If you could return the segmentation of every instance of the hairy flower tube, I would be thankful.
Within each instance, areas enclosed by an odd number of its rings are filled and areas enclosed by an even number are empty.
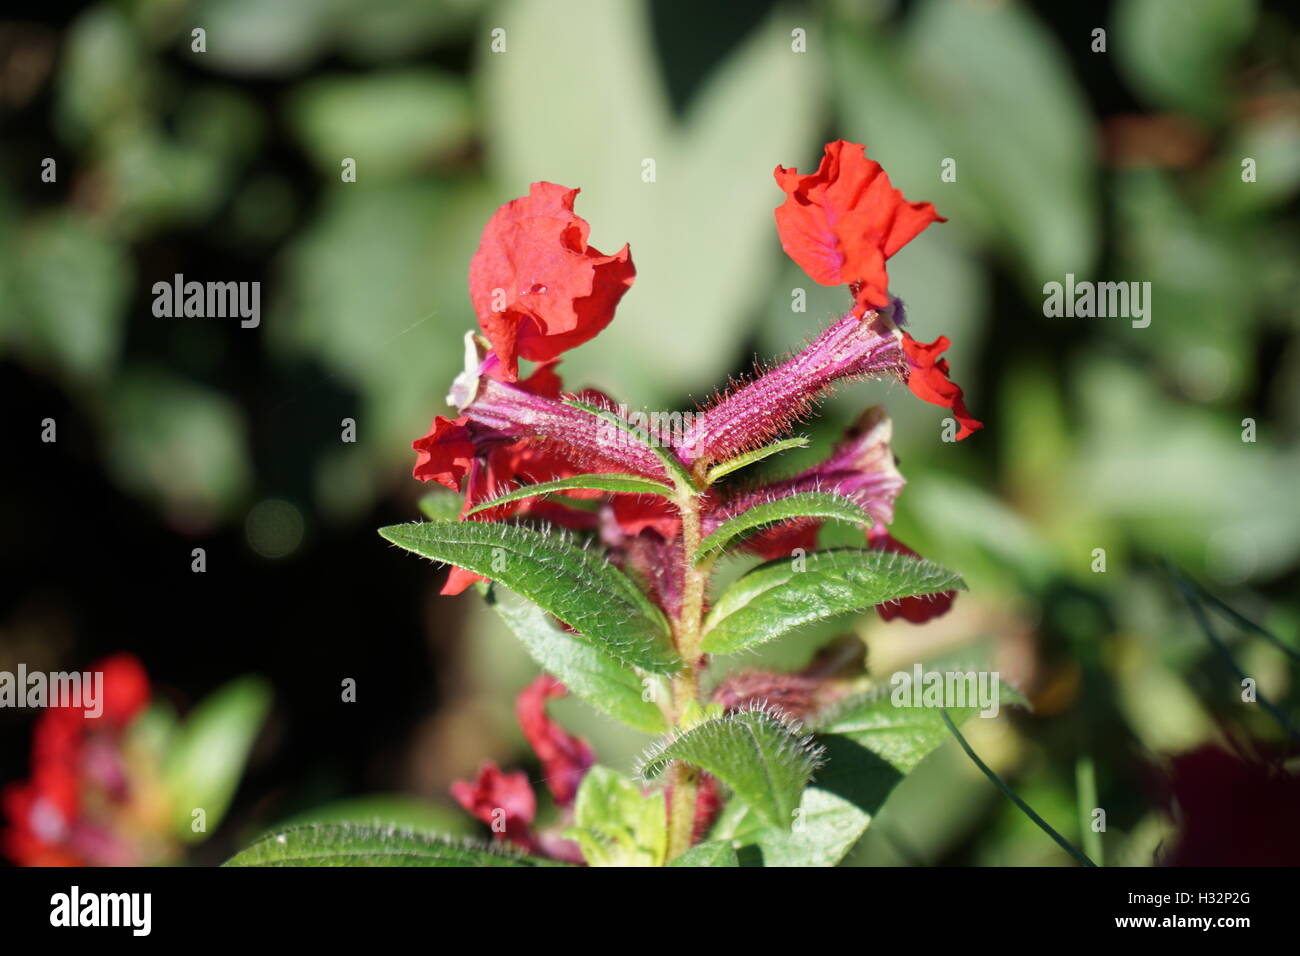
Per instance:
[[[384,528],[388,541],[453,567],[443,593],[458,593],[475,583],[545,672],[519,696],[517,714],[555,804],[545,822],[529,778],[488,765],[452,790],[457,801],[524,859],[607,865],[655,865],[727,855],[748,838],[778,857],[828,752],[823,744],[856,709],[880,706],[856,636],[840,639],[794,674],[726,666],[731,657],[811,623],[875,608],[883,619],[919,623],[948,611],[962,582],[890,536],[896,502],[905,485],[891,446],[892,424],[883,408],[866,409],[824,459],[797,472],[754,480],[752,466],[808,441],[790,432],[834,388],[861,379],[897,380],[921,399],[953,410],[962,439],[979,428],[940,355],[948,339],[925,346],[901,328],[904,310],[889,288],[885,262],[939,217],[930,203],[909,203],[859,145],[831,143],[815,174],[777,167],[776,179],[786,198],[775,214],[782,247],[819,283],[846,286],[848,311],[802,347],[688,413],[640,418],[599,392],[565,392],[555,365],[560,355],[604,329],[634,276],[628,249],[607,257],[587,246],[588,224],[573,214],[574,190],[542,182],[493,216],[470,268],[470,290],[481,331],[467,335],[465,368],[449,390],[455,417],[439,417],[416,443],[415,477],[462,495],[457,518]],[[567,690],[613,719],[655,736],[633,780],[599,764],[590,746],[556,726],[544,704]],[[861,546],[818,549],[820,530],[828,521],[858,528]],[[741,575],[724,588],[713,573],[737,565]],[[521,377],[519,359],[540,363]],[[850,835],[866,825],[856,820],[842,827]]]

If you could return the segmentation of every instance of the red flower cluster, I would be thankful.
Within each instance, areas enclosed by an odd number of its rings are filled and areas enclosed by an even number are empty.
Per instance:
[[[30,780],[7,788],[0,797],[9,825],[0,841],[5,855],[22,866],[131,865],[141,863],[138,846],[124,836],[134,797],[121,746],[123,732],[150,700],[150,684],[141,663],[131,655],[117,654],[94,665],[91,671],[103,673],[103,705],[100,717],[90,718],[78,707],[52,707],[39,716],[34,730]]]

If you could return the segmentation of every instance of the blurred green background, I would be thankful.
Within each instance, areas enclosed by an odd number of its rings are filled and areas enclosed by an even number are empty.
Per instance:
[[[742,663],[800,663],[827,635],[856,628],[882,676],[918,657],[956,654],[997,667],[1032,699],[1036,711],[971,726],[972,744],[1060,831],[1081,840],[1079,780],[1095,775],[1107,862],[1148,863],[1171,828],[1152,781],[1166,757],[1224,734],[1278,741],[1282,734],[1193,625],[1162,563],[1168,560],[1294,645],[1300,540],[1300,228],[1300,13],[1284,0],[1137,0],[1084,4],[943,0],[724,4],[534,0],[126,0],[5,12],[0,19],[0,379],[7,427],[0,660],[73,666],[112,648],[136,649],[170,696],[191,699],[233,675],[258,670],[275,683],[277,710],[214,858],[257,827],[335,801],[385,793],[390,811],[469,830],[447,807],[446,784],[487,758],[526,763],[510,703],[534,668],[473,597],[438,599],[442,575],[387,548],[372,529],[417,514],[410,444],[440,412],[472,318],[465,282],[468,261],[491,210],[541,178],[583,188],[577,206],[604,252],[630,242],[639,276],[607,332],[563,360],[566,384],[599,386],[634,405],[676,409],[815,333],[846,306],[842,290],[817,288],[781,253],[772,218],[775,164],[813,169],[827,139],[862,141],[911,200],[931,200],[945,217],[889,263],[916,337],[951,336],[954,376],[987,429],[957,446],[940,441],[940,411],[884,384],[842,389],[814,428],[814,459],[865,404],[888,404],[905,477],[896,534],[970,583],[952,614],[922,629],[865,618],[820,630]],[[948,745],[896,792],[852,859],[860,863],[1059,863],[1068,860]],[[179,272],[192,280],[261,280],[263,321],[155,318],[150,287]],[[1152,283],[1152,322],[1043,316],[1043,283],[1075,278]],[[1267,696],[1291,713],[1300,697],[1281,651],[1224,629],[1234,655]],[[643,743],[567,700],[556,711],[624,771]],[[3,714],[5,780],[25,773],[26,717]],[[359,677],[358,704],[338,703],[339,679]],[[210,573],[189,574],[190,548],[208,548]],[[38,441],[43,418],[59,422],[56,446]],[[807,312],[792,312],[792,289],[807,289]],[[343,158],[356,160],[356,182],[341,181]],[[956,160],[956,181],[940,181],[943,160]]]

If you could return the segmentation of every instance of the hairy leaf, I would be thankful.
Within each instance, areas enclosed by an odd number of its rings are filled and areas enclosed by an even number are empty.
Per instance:
[[[768,502],[761,503],[727,520],[704,539],[694,555],[697,562],[712,552],[723,550],[738,537],[763,526],[799,518],[831,519],[870,526],[870,516],[854,501],[844,496],[821,492],[801,492]]]
[[[389,827],[377,827],[352,824],[322,824],[293,827],[267,834],[223,864],[232,867],[266,866],[315,867],[372,866],[451,867],[481,866],[517,867],[562,865],[552,861],[518,855],[473,842]]]
[[[790,449],[808,447],[809,439],[805,436],[797,436],[772,443],[752,451],[740,455],[712,466],[707,473],[707,483],[712,484],[728,474]]]
[[[670,645],[668,624],[662,613],[632,581],[597,551],[584,549],[553,535],[520,526],[474,522],[431,522],[383,527],[379,533],[394,544],[436,561],[457,565],[499,582],[531,600],[626,663],[657,673],[671,673],[680,663]]]
[[[712,832],[713,839],[739,839],[756,844],[764,866],[834,866],[845,857],[863,834],[893,789],[929,754],[950,736],[939,708],[895,706],[894,697],[887,689],[849,699],[816,723],[817,742],[826,749],[826,764],[815,783],[805,791],[799,809],[800,825],[791,832],[768,825],[759,814],[735,800],[724,812]],[[979,711],[978,705],[948,708],[953,721],[961,722]],[[998,683],[1002,704],[1023,702],[1018,692]]]
[[[678,737],[655,748],[646,754],[641,767],[642,776],[648,780],[660,776],[674,760],[682,760],[708,772],[727,785],[769,825],[777,829],[787,829],[794,823],[794,813],[804,789],[820,762],[820,750],[793,724],[767,711],[755,709],[741,711],[702,723]]]
[[[674,489],[660,482],[632,475],[616,474],[588,474],[530,485],[519,488],[491,500],[480,503],[469,511],[470,515],[510,502],[530,497],[568,490],[597,490],[617,493],[640,494],[652,494],[664,497],[673,497]]]
[[[965,587],[959,576],[932,563],[891,552],[864,549],[844,548],[816,552],[794,559],[779,559],[760,566],[737,580],[716,602],[706,620],[702,648],[707,653],[732,653],[769,641],[797,627],[848,612],[860,612],[878,604],[914,595],[930,594]]]
[[[486,599],[539,665],[561,681],[575,695],[624,724],[647,733],[661,733],[668,729],[661,710],[652,702],[644,700],[642,678],[603,646],[567,632],[556,626],[546,612],[529,602],[501,588],[493,587],[488,591]]]

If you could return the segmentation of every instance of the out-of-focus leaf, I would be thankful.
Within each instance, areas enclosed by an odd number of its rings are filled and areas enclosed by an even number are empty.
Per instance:
[[[165,767],[165,778],[174,809],[173,831],[184,840],[201,841],[219,824],[239,783],[252,745],[264,721],[271,702],[271,689],[266,681],[258,677],[245,677],[223,686],[195,707],[175,736]],[[193,831],[194,811],[200,808],[206,816],[206,831]]]
[[[133,493],[162,504],[165,508],[198,519],[209,519],[234,508],[250,483],[249,464],[244,442],[244,425],[237,408],[229,399],[205,388],[152,371],[133,371],[115,382],[106,407],[109,439],[108,464],[116,479]]]
[[[665,719],[657,704],[643,699],[644,687],[640,676],[601,645],[569,633],[556,626],[546,612],[519,597],[494,587],[488,594],[488,601],[540,666],[564,683],[571,692],[620,722],[647,733],[661,733],[668,729]]]
[[[666,802],[662,791],[646,797],[636,783],[607,768],[598,765],[592,767],[583,778],[576,797],[574,811],[574,826],[565,831],[565,835],[579,844],[586,862],[592,866],[662,866],[667,852]]]
[[[224,866],[390,866],[467,867],[490,866],[516,867],[561,865],[542,859],[517,855],[476,843],[391,827],[373,827],[354,824],[328,824],[293,827],[266,835],[227,861]]]
[[[1097,248],[1097,219],[1090,159],[1095,152],[1083,97],[1065,65],[1069,60],[1024,5],[963,3],[927,0],[915,6],[901,39],[841,28],[831,33],[838,96],[852,135],[861,139],[910,198],[931,200],[964,231],[975,227],[980,234],[1008,245],[1030,291],[1069,272],[1088,274]],[[940,181],[943,161],[955,160],[955,182]]]
[[[804,789],[820,762],[821,752],[799,730],[771,713],[760,710],[744,710],[704,722],[648,752],[641,766],[642,777],[650,780],[662,775],[674,760],[681,760],[708,772],[727,785],[767,824],[777,830],[788,829],[796,822],[794,813]]]
[[[123,248],[80,217],[64,214],[38,220],[24,230],[9,231],[1,248],[0,274],[13,297],[5,303],[5,322],[0,327],[0,340],[23,351],[38,363],[47,363],[75,377],[103,378],[111,375],[116,363],[123,317],[130,286],[130,262]]]
[[[727,520],[702,541],[694,556],[697,562],[709,554],[725,549],[737,538],[763,526],[796,519],[813,519],[836,520],[867,527],[871,524],[870,516],[852,499],[840,495],[818,492],[802,492],[757,505]]]
[[[86,11],[70,27],[62,52],[55,107],[56,121],[62,133],[75,141],[83,140],[108,125],[135,120],[147,110],[159,85],[152,57],[124,10],[116,5],[100,4]]]
[[[447,152],[461,148],[471,133],[472,121],[468,92],[458,79],[430,71],[406,71],[362,76],[335,76],[313,80],[295,92],[289,104],[291,117],[308,153],[324,177],[338,182],[344,156],[356,160],[358,183],[376,177],[390,178],[415,171]]]
[[[1256,11],[1254,0],[1199,0],[1189,3],[1182,0],[1122,0],[1115,8],[1112,34],[1120,67],[1136,90],[1156,105],[1190,111],[1209,117],[1218,117],[1228,105],[1230,92],[1226,79],[1231,56],[1253,29]]]
[[[661,611],[619,570],[597,551],[586,550],[550,534],[518,526],[469,522],[430,522],[384,527],[379,533],[392,543],[433,560],[459,566],[499,582],[548,611],[627,664],[658,673],[670,673],[680,664],[668,641],[668,625]]]
[[[801,626],[848,612],[863,611],[875,605],[913,595],[931,594],[966,587],[959,576],[932,563],[891,552],[863,549],[841,548],[810,553],[797,559],[781,558],[762,565],[743,576],[719,597],[706,618],[701,649],[710,654],[734,653],[773,639]]]

